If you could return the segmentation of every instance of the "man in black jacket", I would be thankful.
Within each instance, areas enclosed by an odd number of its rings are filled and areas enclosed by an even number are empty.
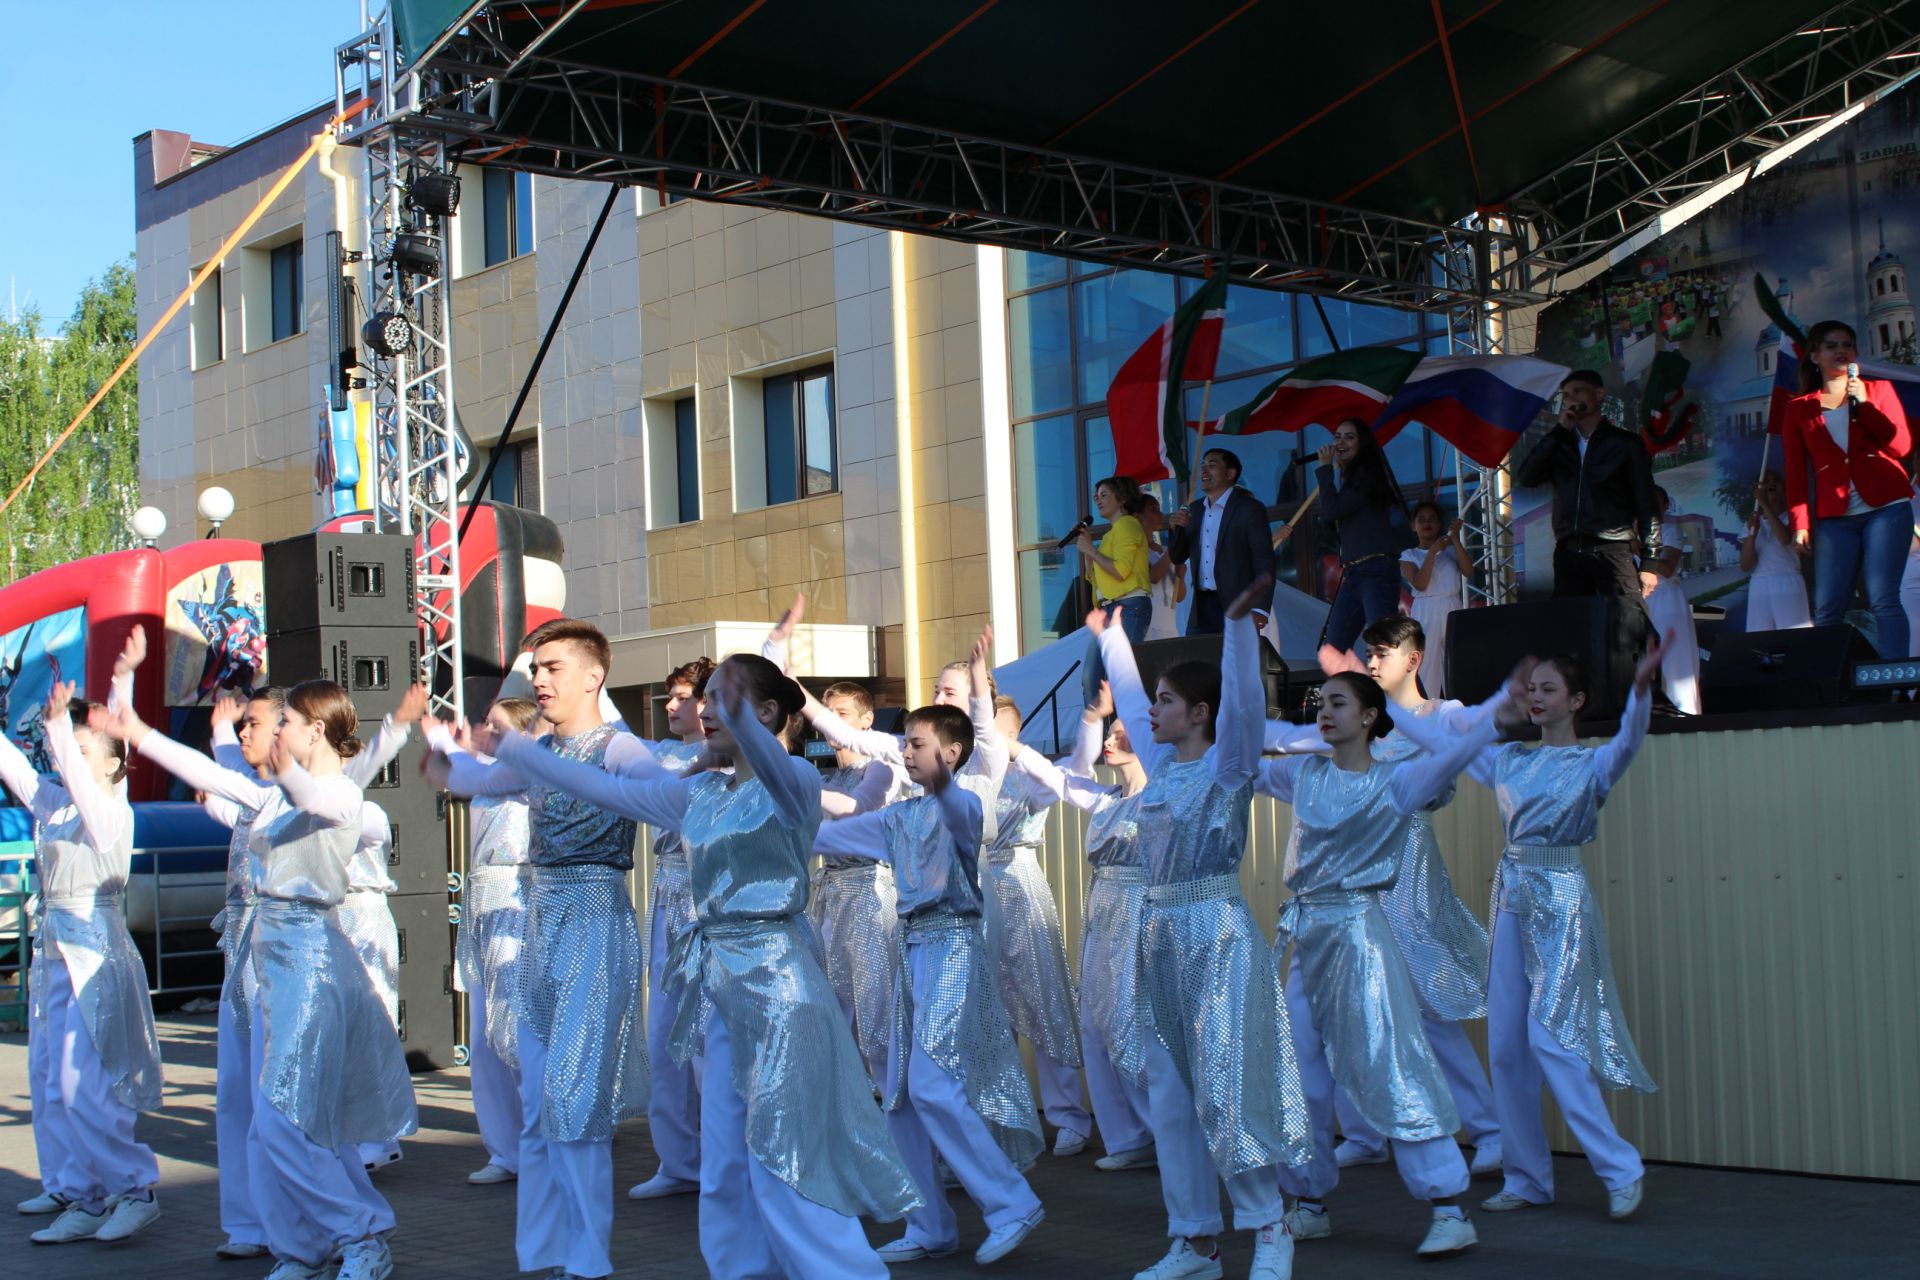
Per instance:
[[[1660,552],[1659,508],[1649,453],[1638,435],[1606,423],[1600,414],[1605,392],[1599,373],[1577,369],[1562,383],[1560,422],[1541,439],[1515,471],[1516,483],[1525,487],[1552,484],[1555,597],[1602,596],[1614,600],[1611,678],[1618,684],[1633,670],[1653,631],[1644,599],[1658,586],[1659,576],[1635,566],[1636,551],[1649,566]]]
[[[1193,594],[1186,635],[1223,634],[1225,608],[1259,576],[1273,574],[1275,563],[1265,505],[1237,484],[1243,467],[1234,452],[1216,447],[1203,454],[1198,475],[1202,496],[1167,518],[1171,529],[1169,553],[1174,564],[1192,563]]]

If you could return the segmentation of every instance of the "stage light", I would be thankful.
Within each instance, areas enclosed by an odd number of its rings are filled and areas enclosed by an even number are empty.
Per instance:
[[[367,346],[383,356],[392,357],[399,355],[408,349],[412,335],[411,324],[405,316],[397,312],[383,310],[371,316],[362,328],[362,338]]]
[[[165,534],[168,523],[165,513],[155,506],[142,506],[134,512],[131,521],[132,530],[145,546],[151,547]]]
[[[443,218],[452,216],[457,212],[461,191],[461,183],[455,174],[444,172],[431,172],[416,177],[407,187],[406,204],[411,208]]]
[[[198,499],[197,508],[199,515],[211,525],[207,537],[213,537],[225,521],[231,518],[236,506],[234,497],[229,490],[220,486],[213,486],[201,492]]]
[[[434,237],[418,233],[402,233],[394,237],[388,258],[395,268],[408,274],[427,276],[438,275],[440,267],[440,249],[438,241]]]

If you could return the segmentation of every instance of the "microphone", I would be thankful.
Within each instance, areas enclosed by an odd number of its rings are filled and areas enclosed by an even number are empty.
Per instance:
[[[1851,380],[1857,380],[1859,376],[1859,364],[1850,362],[1846,366],[1847,377]],[[1848,400],[1849,411],[1860,402],[1849,395]]]
[[[1056,544],[1056,550],[1063,550],[1076,541],[1082,531],[1089,529],[1093,526],[1094,522],[1092,515],[1086,515],[1063,536]]]
[[[1308,453],[1296,458],[1287,465],[1289,469],[1303,469],[1316,464],[1318,460],[1317,453]]]

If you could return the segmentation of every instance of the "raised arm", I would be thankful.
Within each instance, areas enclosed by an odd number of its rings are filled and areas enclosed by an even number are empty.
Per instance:
[[[224,767],[205,755],[172,740],[156,731],[148,730],[136,740],[128,739],[138,752],[193,789],[230,800],[244,809],[258,811],[278,788],[253,776]]]
[[[886,816],[883,811],[872,811],[821,823],[813,841],[813,852],[826,856],[860,858],[875,861],[890,861],[886,840]]]
[[[56,771],[74,806],[90,841],[96,850],[107,852],[130,836],[131,810],[99,784],[88,761],[80,750],[63,697],[57,714],[46,714],[44,728],[49,749]]]
[[[1283,803],[1291,804],[1299,775],[1309,760],[1315,758],[1308,753],[1262,758],[1252,779],[1255,790],[1260,794],[1269,796]]]
[[[31,762],[12,740],[0,730],[0,779],[22,806],[32,809],[40,789],[41,777],[33,767]]]
[[[805,827],[820,820],[820,778],[817,768],[792,756],[778,738],[754,715],[737,704],[729,706],[723,698],[717,708],[719,716],[733,736],[742,756],[767,790],[781,816],[790,826]]]
[[[644,779],[615,775],[586,763],[566,760],[521,733],[504,734],[499,746],[499,763],[527,781],[536,781],[580,798],[609,811],[662,828],[678,831],[685,819],[691,779],[667,777]]]
[[[1267,720],[1265,724],[1263,748],[1266,753],[1292,755],[1331,752],[1322,736],[1317,723],[1297,724],[1283,720]]]
[[[1617,732],[1612,739],[1595,750],[1592,758],[1593,774],[1599,797],[1604,799],[1625,773],[1644,741],[1650,725],[1651,700],[1645,691],[1636,687],[1630,690]]]
[[[274,777],[294,807],[334,826],[360,830],[364,798],[358,786],[346,787],[327,785],[293,760],[287,759],[281,762]]]
[[[1091,706],[1084,710],[1073,750],[1061,766],[1067,774],[1082,777],[1092,777],[1094,767],[1101,755],[1105,737],[1105,715],[1111,711],[1111,702],[1109,697],[1106,712]]]
[[[443,746],[437,745],[427,762],[427,777],[431,782],[457,796],[466,797],[516,795],[527,790],[529,779],[525,773],[501,759],[483,760],[449,741]]]
[[[855,730],[810,695],[804,712],[814,730],[831,746],[838,750],[848,750],[872,760],[880,760],[904,769],[904,760],[899,739],[893,735],[873,730]]]
[[[885,762],[874,760],[864,765],[860,781],[851,794],[821,790],[820,807],[823,814],[832,820],[877,811],[885,806],[904,780],[904,775]]]
[[[398,756],[410,733],[410,725],[396,721],[392,715],[383,717],[381,727],[370,744],[351,759],[343,762],[342,771],[362,790],[371,783],[385,766]]]
[[[1389,786],[1393,806],[1401,813],[1412,813],[1427,806],[1440,796],[1466,766],[1498,737],[1497,713],[1510,704],[1510,690],[1504,685],[1493,697],[1461,714],[1425,717],[1409,713],[1396,716],[1394,723],[1403,735],[1424,749],[1422,754],[1394,764]]]
[[[1134,751],[1149,774],[1172,753],[1170,747],[1155,742],[1152,736],[1149,696],[1144,689],[1130,643],[1122,629],[1108,624],[1104,613],[1097,611],[1088,618],[1088,627],[1096,629],[1102,659],[1120,718],[1126,729]]]
[[[249,776],[255,776],[255,771],[247,762],[232,723],[216,714],[212,722],[211,741],[213,759],[222,767]]]
[[[1254,599],[1271,597],[1271,579],[1263,577],[1256,580],[1228,610],[1223,639],[1221,706],[1217,709],[1215,743],[1211,753],[1213,775],[1220,785],[1232,790],[1250,781],[1259,769],[1266,719],[1265,696],[1259,673],[1259,639],[1248,611]]]
[[[1103,797],[1112,793],[1113,789],[1092,781],[1090,768],[1085,774],[1073,774],[1065,771],[1036,751],[1026,749],[1014,762],[1013,769],[1022,776],[1022,783],[1028,787],[1038,802],[1032,807],[1039,809],[1064,801],[1086,811],[1094,809]]]

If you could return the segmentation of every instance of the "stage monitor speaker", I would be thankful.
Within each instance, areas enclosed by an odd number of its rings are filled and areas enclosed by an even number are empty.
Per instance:
[[[387,868],[400,894],[446,892],[450,861],[447,793],[438,791],[419,776],[419,766],[428,749],[417,731],[410,735],[400,754],[370,781],[364,792],[366,801],[378,806],[385,815],[392,839]],[[379,726],[376,722],[362,725],[362,738],[370,743]]]
[[[1722,633],[1704,666],[1703,704],[1709,713],[1802,709],[1843,705],[1857,699],[1850,676],[1856,663],[1874,659],[1875,650],[1856,629],[1845,623],[1819,627],[1734,634]]]
[[[265,614],[270,636],[328,626],[414,627],[416,623],[413,539],[405,534],[314,533],[262,544],[262,566]]]
[[[419,633],[410,623],[404,627],[363,627],[329,626],[299,631],[271,633],[268,643],[269,672],[276,684],[287,688],[311,678],[336,681],[348,691],[364,724],[396,708],[407,689],[419,676]]]
[[[1625,686],[1632,672],[1610,672],[1612,627],[1610,601],[1599,596],[1534,601],[1455,611],[1448,616],[1446,682],[1447,696],[1472,705],[1491,697],[1522,657],[1572,653],[1588,664],[1593,688],[1580,716],[1591,721],[1616,718],[1624,704]]]
[[[1161,672],[1177,664],[1188,661],[1200,661],[1217,668],[1222,660],[1223,636],[1216,634],[1178,637],[1143,642],[1134,647],[1135,660],[1150,703]],[[1291,690],[1287,670],[1272,646],[1262,639],[1260,643],[1262,681],[1269,716],[1282,715],[1291,710],[1286,704]],[[1059,694],[1071,704],[1080,697],[1079,672],[1075,672]],[[1314,681],[1294,681],[1303,692],[1307,683],[1316,682],[1320,673],[1314,671]],[[1071,717],[1063,715],[1062,723],[1071,723]]]
[[[397,928],[399,947],[398,1022],[400,1036],[411,1070],[441,1069],[454,1065],[457,1039],[454,1012],[452,927],[449,915],[449,899],[443,887],[438,894],[394,894],[387,899]]]

